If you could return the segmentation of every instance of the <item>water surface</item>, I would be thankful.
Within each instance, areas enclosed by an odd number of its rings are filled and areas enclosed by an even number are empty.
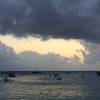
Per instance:
[[[3,80],[3,78],[1,74],[0,83],[0,100],[67,100],[100,100],[100,77],[95,75],[97,74],[94,72],[74,72],[72,73],[65,73],[60,74],[60,76],[62,79],[63,80],[58,80],[55,78],[53,78],[49,77],[49,74],[42,74],[24,75],[18,75],[14,78],[10,78],[10,81],[5,83]]]

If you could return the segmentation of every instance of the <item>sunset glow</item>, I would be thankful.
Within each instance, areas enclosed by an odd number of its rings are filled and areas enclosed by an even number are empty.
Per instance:
[[[67,57],[69,58],[75,56],[75,55],[79,57],[80,58],[80,62],[83,62],[84,60],[84,58],[81,52],[79,51],[84,50],[85,50],[85,47],[77,40],[72,40],[56,39],[51,39],[44,41],[41,40],[41,39],[33,37],[22,38],[20,39],[21,38],[16,38],[12,36],[8,35],[4,36],[0,36],[0,41],[1,41],[7,45],[13,48],[14,48],[15,52],[18,53],[25,51],[33,51],[38,53],[43,54],[51,53],[58,54],[63,57]]]

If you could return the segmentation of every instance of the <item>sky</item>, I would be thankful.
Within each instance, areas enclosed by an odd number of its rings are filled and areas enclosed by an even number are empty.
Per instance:
[[[100,48],[100,9],[99,4],[100,6],[100,0],[0,0],[0,70],[62,70],[60,71],[67,70],[85,70],[89,71],[96,70],[100,70],[100,54],[99,56]]]

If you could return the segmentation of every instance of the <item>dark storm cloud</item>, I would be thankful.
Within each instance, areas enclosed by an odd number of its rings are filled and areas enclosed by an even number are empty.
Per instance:
[[[90,41],[100,42],[100,9],[99,4],[100,6],[100,1],[98,0],[0,0],[0,33],[3,34],[13,34],[17,36],[37,35],[41,36],[44,38],[52,37],[55,38],[75,39],[84,39]]]

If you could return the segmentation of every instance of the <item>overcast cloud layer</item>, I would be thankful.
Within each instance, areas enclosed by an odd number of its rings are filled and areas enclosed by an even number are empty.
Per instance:
[[[57,38],[74,39],[83,39],[89,41],[96,42],[100,42],[100,6],[100,0],[0,0],[0,33],[4,35],[5,34],[13,34],[17,36],[37,35],[41,36],[45,39],[47,39],[49,37]]]

